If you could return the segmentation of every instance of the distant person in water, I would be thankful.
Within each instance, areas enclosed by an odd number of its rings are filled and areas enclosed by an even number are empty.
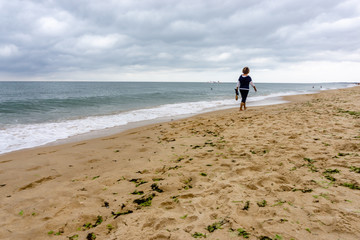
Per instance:
[[[254,89],[256,93],[258,91],[252,81],[251,77],[248,75],[250,71],[251,70],[247,67],[244,67],[242,71],[244,73],[242,74],[241,74],[238,80],[237,86],[236,89],[241,91],[240,92],[241,96],[241,100],[240,111],[244,110],[242,109],[246,110],[246,101],[249,91],[249,85],[251,85]]]

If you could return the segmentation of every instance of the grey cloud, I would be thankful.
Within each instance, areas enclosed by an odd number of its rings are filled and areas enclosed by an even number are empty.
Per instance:
[[[236,69],[240,62],[248,62],[257,67],[269,69],[282,62],[290,62],[328,59],[328,56],[342,56],[360,49],[359,39],[360,11],[359,4],[352,0],[340,2],[333,0],[305,1],[268,1],[264,0],[256,1],[133,1],[54,1],[46,0],[40,1],[0,0],[0,72],[33,75],[63,71],[111,68],[122,70],[130,66],[143,66],[147,69],[181,68],[206,70],[219,68]],[[353,56],[349,60],[358,59]]]

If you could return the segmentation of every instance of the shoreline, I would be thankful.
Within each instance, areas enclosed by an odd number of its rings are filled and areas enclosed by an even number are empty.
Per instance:
[[[226,107],[220,109],[202,112],[194,114],[185,114],[172,117],[165,118],[165,117],[154,119],[128,123],[128,124],[115,127],[111,127],[99,130],[94,130],[90,132],[68,137],[64,139],[59,139],[52,142],[37,146],[10,151],[11,152],[0,153],[0,157],[4,155],[9,154],[16,152],[29,150],[41,148],[45,147],[49,147],[86,141],[107,137],[109,137],[134,129],[150,126],[158,124],[172,122],[207,114],[225,111],[236,109],[236,107]],[[255,108],[290,103],[292,99],[296,99],[296,96],[315,94],[320,93],[319,92],[313,93],[280,96],[272,97],[268,99],[258,101],[250,102],[246,105],[251,108]],[[267,100],[271,100],[269,104]],[[332,90],[325,90],[328,91],[334,91]],[[241,101],[236,101],[239,103]]]
[[[23,149],[30,149],[34,147],[47,146],[51,146],[70,142],[74,142],[118,133],[128,129],[149,124],[170,121],[189,117],[208,112],[237,107],[238,103],[233,100],[228,99],[221,103],[214,102],[206,109],[199,111],[189,111],[189,109],[185,109],[187,113],[177,115],[171,114],[168,116],[153,116],[148,120],[141,120],[135,115],[140,114],[140,119],[147,119],[148,117],[141,116],[148,111],[136,110],[122,113],[119,115],[113,115],[95,116],[87,118],[74,119],[68,121],[41,123],[33,125],[25,125],[20,128],[15,125],[13,130],[6,131],[2,131],[5,135],[9,135],[8,141],[4,137],[0,141],[4,141],[2,145],[4,150],[0,154],[4,154]],[[294,92],[273,93],[267,96],[254,96],[249,98],[248,107],[260,105],[264,106],[269,105],[279,104],[283,103],[282,97],[290,95],[315,94],[320,91],[320,89],[313,92]],[[35,133],[34,137],[29,137],[29,133],[26,136],[25,132],[40,132],[39,138]],[[161,105],[153,108],[155,112],[159,111],[159,107],[168,105]],[[206,104],[201,102],[194,102],[196,110],[196,103]],[[132,120],[125,120],[131,115]],[[172,108],[176,109],[176,103]],[[102,129],[101,126],[108,126]],[[124,124],[123,122],[122,118],[124,118]],[[112,121],[108,122],[110,118]],[[125,116],[119,116],[123,114]]]
[[[257,239],[261,236],[301,239],[354,239],[360,237],[360,213],[357,174],[349,167],[359,167],[360,137],[359,107],[360,87],[349,88],[325,91],[315,94],[287,96],[286,100],[292,102],[278,105],[251,107],[241,113],[235,108],[210,112],[168,122],[151,124],[108,136],[54,146],[26,149],[0,155],[0,192],[2,200],[0,204],[0,239],[40,239],[57,238],[56,233],[64,237],[78,236],[83,239],[92,232],[100,239],[170,239],[192,239],[194,234],[206,234],[208,239],[236,239],[240,228],[249,233],[251,238]],[[148,200],[146,205],[137,204],[136,199]],[[98,216],[102,216],[102,223],[96,224]],[[208,230],[213,223],[216,228],[212,231]]]
[[[195,116],[212,112],[221,111],[229,109],[237,108],[233,106],[222,106],[224,107],[219,107],[214,110],[207,110],[196,113],[190,114],[183,114],[171,117],[160,117],[155,119],[138,121],[134,122],[130,122],[125,125],[121,125],[113,127],[108,127],[104,129],[95,130],[85,133],[75,135],[62,139],[58,139],[54,141],[36,146],[29,147],[25,147],[20,149],[13,150],[8,152],[0,153],[0,156],[6,154],[23,150],[42,147],[54,146],[69,143],[74,143],[80,141],[90,140],[94,138],[106,137],[111,135],[120,133],[135,128],[158,123],[163,123],[178,120],[184,119]],[[286,95],[265,96],[260,96],[265,98],[261,100],[250,101],[247,105],[250,107],[257,107],[273,105],[282,104],[289,102],[289,101],[285,99],[289,96],[292,96],[314,94],[321,92],[322,91],[318,91],[313,93],[303,93]],[[331,89],[329,90],[324,90],[326,91],[337,90],[335,89]],[[239,100],[235,103],[238,104]]]

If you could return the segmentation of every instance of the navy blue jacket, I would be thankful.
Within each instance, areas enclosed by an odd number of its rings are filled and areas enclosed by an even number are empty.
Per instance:
[[[239,89],[244,90],[249,90],[249,85],[252,80],[250,76],[243,77],[241,74],[238,80],[240,83],[240,85]]]

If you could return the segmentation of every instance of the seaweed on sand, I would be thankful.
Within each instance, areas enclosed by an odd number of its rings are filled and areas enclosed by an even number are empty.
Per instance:
[[[183,167],[181,166],[175,165],[177,166],[171,167],[170,166],[168,170],[173,170]]]
[[[313,163],[317,162],[316,161],[312,159],[308,158],[304,158],[304,160],[308,162],[307,166],[310,170],[310,171],[314,172],[318,172],[317,166],[316,168]]]
[[[325,178],[333,182],[337,180],[330,174],[340,173],[340,170],[336,169],[326,169],[323,173]]]
[[[262,236],[261,235],[260,240],[273,240],[273,239],[267,236]]]
[[[246,210],[247,211],[249,209],[250,205],[250,201],[246,201],[246,202],[242,210]]]
[[[74,235],[67,238],[70,240],[78,240],[79,235],[77,234]]]
[[[102,216],[97,216],[97,219],[94,226],[96,227],[96,226],[100,225],[103,221],[103,220]]]
[[[151,180],[156,181],[161,181],[165,179],[163,178],[154,178]]]
[[[95,240],[96,239],[96,235],[93,233],[89,233],[86,238],[88,240]]]
[[[114,217],[115,220],[116,218],[122,215],[126,215],[134,212],[131,210],[129,210],[125,212],[115,212],[117,213],[113,212],[112,213],[112,214]]]
[[[130,194],[137,195],[142,195],[145,193],[143,191],[139,191],[136,190]]]
[[[192,237],[195,238],[206,238],[206,233],[205,235],[201,233],[197,232],[196,231],[193,235],[192,233]]]
[[[360,186],[356,185],[358,184],[350,183],[343,183],[342,186],[348,187],[348,188],[356,190],[360,190]]]
[[[109,208],[109,203],[110,202],[104,201],[104,205],[102,205],[102,207]]]
[[[143,184],[147,183],[147,181],[143,181],[140,177],[139,179],[132,179],[128,181],[131,182],[132,182],[136,184],[135,186],[137,187]]]
[[[152,194],[147,197],[148,198],[143,197],[139,199],[134,200],[133,202],[136,203],[141,206],[151,206],[152,200],[155,196],[155,194]]]
[[[108,233],[110,233],[112,229],[113,231],[114,227],[110,224],[109,224],[107,225],[106,226],[107,230],[108,228]]]
[[[341,173],[340,172],[340,170],[336,169],[327,169],[322,173],[327,174]]]
[[[225,220],[221,220],[221,221],[213,223],[212,225],[208,225],[206,229],[211,233],[218,229],[221,229],[221,226],[225,224],[226,222]]]
[[[164,192],[163,191],[163,190],[159,188],[159,186],[155,183],[151,185],[151,189],[154,191],[156,191],[160,193]]]
[[[308,193],[314,191],[311,189],[306,188],[302,189],[297,189],[295,188],[291,190],[294,192],[299,191],[301,191],[303,193]]]
[[[346,113],[355,117],[360,117],[360,112],[356,111],[343,110],[341,109],[338,111],[341,113]]]
[[[175,196],[173,196],[172,195],[171,200],[172,198],[175,203],[179,203],[179,198],[178,200],[179,195]]]
[[[192,188],[192,187],[191,183],[193,179],[191,177],[182,182],[186,185],[182,187],[186,190],[187,190],[191,188]]]
[[[267,205],[267,201],[265,200],[264,200],[260,202],[257,202],[257,205],[260,207],[265,207]]]
[[[324,177],[329,180],[333,182],[336,181],[336,178],[335,178],[329,174],[325,174]]]
[[[249,236],[250,234],[243,229],[242,228],[238,228],[240,229],[237,229],[238,233],[238,236],[243,236],[245,238],[249,238]]]
[[[99,225],[103,222],[103,220],[102,216],[97,216],[96,222],[93,224],[90,223],[90,222],[83,225],[83,229],[82,230],[84,231],[88,229],[97,227]]]
[[[350,169],[351,172],[360,173],[360,167],[351,166]]]

